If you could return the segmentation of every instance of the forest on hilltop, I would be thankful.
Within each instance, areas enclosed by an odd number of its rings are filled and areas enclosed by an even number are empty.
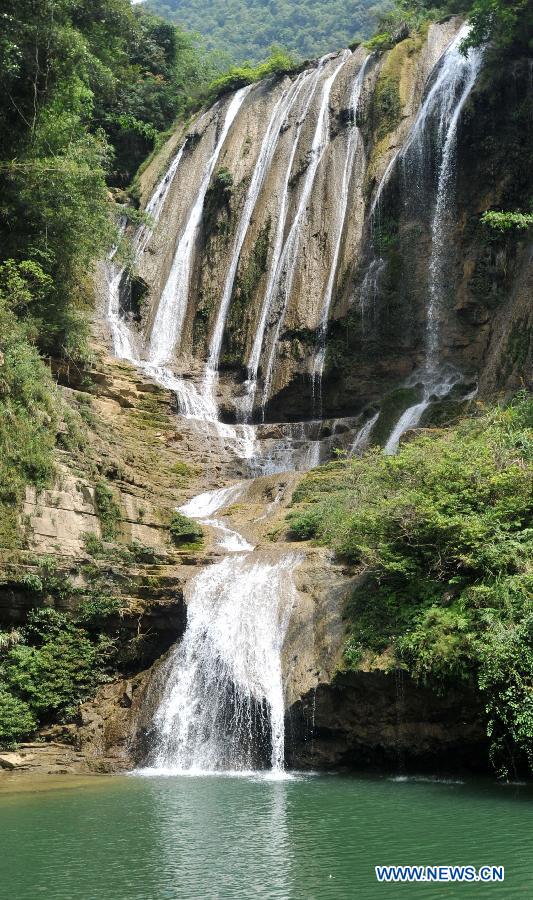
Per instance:
[[[379,13],[389,8],[387,0],[352,0],[293,0],[211,0],[207,3],[202,0],[146,0],[149,9],[200,34],[208,50],[225,52],[234,61],[257,61],[264,58],[273,44],[278,44],[304,58],[312,58],[347,45],[355,40],[368,37],[374,29]]]

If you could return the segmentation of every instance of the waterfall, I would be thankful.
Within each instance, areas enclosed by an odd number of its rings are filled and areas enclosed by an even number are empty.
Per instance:
[[[149,347],[149,361],[154,365],[163,365],[169,360],[181,335],[181,331],[187,310],[192,263],[198,230],[201,220],[206,193],[221,151],[233,123],[252,85],[248,85],[237,91],[233,96],[227,108],[222,127],[216,141],[213,152],[207,164],[204,174],[175,253],[170,272],[159,302],[152,329]]]
[[[181,145],[170,166],[167,172],[154,191],[147,204],[145,210],[155,225],[159,220],[169,193],[181,162],[181,161],[186,144],[185,140]],[[153,226],[150,224],[143,224],[137,230],[133,240],[134,259],[137,261],[146,248],[149,241],[153,233]],[[204,117],[198,121],[201,122]]]
[[[115,245],[109,256],[106,269],[108,296],[107,318],[110,326],[115,354],[118,358],[128,360],[157,383],[175,394],[181,414],[186,418],[199,421],[204,428],[213,430],[217,439],[227,441],[240,459],[251,460],[256,456],[256,444],[254,430],[248,425],[232,426],[219,422],[216,408],[211,401],[211,397],[200,392],[193,383],[177,376],[167,367],[156,362],[141,359],[132,333],[120,311],[120,292],[128,276],[126,268],[115,265],[115,259],[118,249]],[[187,137],[173,159],[167,171],[155,188],[145,207],[153,222],[138,227],[132,240],[133,260],[137,263],[145,250],[162,213],[175,177],[178,171],[187,141]],[[223,131],[226,135],[238,111],[236,105],[230,104],[227,111]],[[119,225],[120,237],[124,234],[128,222],[124,218]],[[196,123],[200,124],[206,117],[205,112]],[[238,107],[242,106],[243,92],[237,92],[241,95]],[[219,152],[223,142],[220,138],[217,145]]]
[[[360,299],[360,310],[363,335],[365,334],[369,311],[373,320],[375,318],[376,310],[376,303],[379,293],[381,280],[386,267],[386,261],[381,257],[376,257],[370,264],[366,272],[361,286]]]
[[[365,450],[380,414],[372,401],[364,413],[349,418],[249,425],[259,392],[264,412],[273,386],[279,341],[307,252],[320,253],[319,242],[308,243],[306,230],[318,215],[315,196],[330,157],[339,183],[331,218],[326,272],[309,304],[313,316],[303,324],[310,333],[316,321],[317,345],[312,377],[320,392],[325,358],[327,328],[343,258],[360,237],[353,238],[354,203],[362,203],[362,184],[367,163],[358,122],[362,93],[373,57],[367,55],[349,86],[349,108],[353,122],[330,143],[330,101],[335,82],[352,53],[323,56],[316,66],[275,85],[268,119],[243,139],[242,156],[247,175],[246,192],[225,261],[213,263],[224,279],[204,369],[197,369],[198,381],[176,375],[168,364],[180,340],[186,316],[205,198],[230,133],[242,132],[239,114],[251,86],[239,90],[204,116],[215,117],[216,133],[200,151],[201,160],[176,240],[171,268],[154,317],[145,360],[119,306],[126,273],[111,255],[108,267],[108,314],[116,352],[177,396],[180,416],[194,421],[195,439],[207,456],[219,441],[249,463],[236,469],[248,477],[313,467],[337,450],[353,455]],[[283,648],[290,616],[298,597],[294,575],[301,558],[281,543],[254,546],[256,523],[245,536],[235,529],[224,513],[241,499],[247,487],[243,481],[195,496],[179,510],[210,530],[209,559],[186,584],[187,626],[182,639],[159,666],[154,685],[161,689],[152,732],[153,741],[147,771],[151,773],[247,772],[263,768],[281,774],[284,763],[284,715]],[[457,135],[461,113],[477,76],[482,55],[474,50],[464,59],[458,49],[466,32],[463,28],[433,69],[427,93],[403,147],[390,162],[372,204],[371,217],[378,208],[391,172],[401,164],[404,175],[412,167],[432,179],[427,201],[430,251],[425,362],[405,384],[416,392],[416,401],[400,415],[384,450],[394,454],[404,431],[417,425],[433,401],[446,397],[461,377],[456,369],[439,361],[439,320],[444,306],[446,253],[452,209]],[[233,426],[220,421],[214,390],[225,331],[236,280],[252,232],[267,213],[275,224],[260,284],[265,284],[249,359],[242,412],[246,424]],[[170,204],[170,188],[180,168],[187,144],[186,137],[146,206],[155,223]],[[364,321],[376,301],[387,258],[374,253],[361,284],[361,314]],[[265,486],[265,514],[257,514],[255,523],[269,516],[291,482],[290,478]],[[136,261],[149,245],[154,225],[142,225],[132,238]],[[261,503],[259,485],[247,496],[249,511]],[[248,137],[261,134],[250,157]],[[208,474],[224,482],[220,465]],[[304,412],[297,406],[290,410],[295,419]],[[273,198],[265,198],[266,188],[273,183]]]
[[[359,454],[368,446],[372,430],[379,417],[379,410],[365,422],[357,432],[354,440],[350,448],[350,454],[351,456]]]
[[[119,248],[115,246],[109,255],[106,266],[107,292],[108,296],[107,319],[110,327],[114,350],[117,357],[133,361],[136,356],[133,338],[127,323],[121,315],[120,302],[121,286],[127,276],[125,267],[117,265],[115,259]],[[119,223],[119,234],[122,238],[127,224],[125,219]]]
[[[232,546],[233,553],[214,565],[205,567],[186,587],[187,628],[183,638],[170,655],[161,674],[164,684],[163,694],[154,721],[154,746],[148,771],[197,774],[218,771],[247,771],[268,766],[275,775],[281,773],[284,766],[284,699],[281,653],[289,618],[296,596],[292,573],[299,560],[295,554],[255,551],[245,542],[245,553]],[[205,518],[241,495],[244,486],[239,484],[217,491],[204,493],[181,508],[183,512],[217,528],[219,521]]]
[[[153,769],[177,772],[202,773],[220,770],[248,771],[269,765],[274,773],[282,771],[284,763],[284,702],[281,660],[281,651],[293,599],[291,574],[296,562],[296,557],[284,557],[278,561],[259,560],[250,553],[238,553],[204,569],[187,588],[188,623],[183,639],[170,656],[163,674],[165,681],[164,694],[155,719],[155,748],[152,760]]]
[[[442,150],[438,180],[436,201],[431,230],[432,236],[432,246],[429,267],[429,300],[427,314],[427,365],[430,370],[438,368],[439,346],[439,316],[442,310],[445,293],[446,274],[445,270],[447,237],[453,209],[455,164],[458,125],[463,107],[469,96],[477,78],[483,57],[482,50],[478,49],[468,51],[467,57],[460,53],[459,45],[469,31],[462,29],[447,55],[443,69],[450,69],[447,88],[440,99],[439,108],[438,135]]]
[[[268,401],[279,339],[284,320],[298,258],[298,250],[303,222],[312,188],[329,139],[329,103],[332,87],[339,73],[352,54],[348,49],[341,54],[340,61],[325,81],[323,85],[319,113],[310,151],[310,162],[306,169],[298,207],[280,258],[276,280],[277,295],[281,295],[281,306],[273,332],[266,366],[262,402],[263,411]]]
[[[460,380],[460,374],[449,366],[443,366],[440,360],[440,322],[446,294],[446,264],[454,197],[454,180],[458,125],[463,108],[475,84],[483,59],[483,49],[469,49],[466,55],[461,53],[461,45],[468,34],[470,26],[465,23],[442,55],[434,70],[433,83],[418,113],[404,146],[389,163],[375,196],[371,211],[372,217],[380,203],[384,188],[396,163],[401,162],[412,197],[413,187],[411,175],[418,179],[431,161],[436,171],[436,183],[433,215],[431,221],[431,249],[428,267],[428,300],[426,313],[425,362],[418,379],[423,389],[422,399],[404,411],[387,441],[385,451],[390,454],[397,450],[401,436],[408,430],[418,426],[425,411],[435,399],[443,399]]]
[[[328,280],[323,298],[318,330],[318,348],[315,358],[313,370],[314,393],[317,392],[320,399],[326,351],[326,341],[329,316],[344,231],[349,199],[351,194],[350,189],[354,173],[354,166],[358,149],[364,154],[360,131],[357,125],[357,115],[365,78],[372,55],[368,55],[362,64],[353,84],[349,106],[352,123],[348,138],[344,169],[343,170],[339,208],[336,224],[335,242]]]
[[[390,435],[384,448],[385,455],[392,455],[397,452],[401,436],[407,431],[418,426],[423,414],[430,404],[430,395],[428,394],[423,400],[406,409],[401,416]]]
[[[121,314],[120,299],[121,288],[128,279],[126,266],[117,266],[115,262],[118,247],[114,246],[110,254],[107,263],[108,304],[107,317],[110,325],[115,353],[118,358],[126,359],[136,364],[140,363],[131,331]],[[186,143],[185,140],[179,148],[164,177],[157,184],[146,205],[145,212],[150,216],[151,224],[142,224],[136,229],[132,242],[133,264],[138,263],[153,233],[153,229],[159,220],[182,158]],[[123,236],[127,226],[127,219],[123,218],[119,224],[119,237]]]
[[[242,249],[259,195],[273,160],[282,126],[299,95],[305,76],[301,73],[284,91],[275,105],[263,140],[247,194],[243,211],[240,217],[231,256],[230,267],[226,278],[210,345],[204,383],[204,393],[212,395],[215,375],[219,360],[226,320]]]
[[[243,413],[246,419],[251,415],[257,388],[257,381],[260,361],[266,329],[269,317],[279,270],[280,260],[282,255],[289,205],[289,183],[302,129],[305,123],[324,65],[331,58],[327,56],[321,59],[316,69],[306,74],[300,86],[300,93],[305,87],[309,88],[302,112],[298,119],[292,144],[292,148],[284,175],[281,194],[281,206],[278,218],[272,254],[263,301],[251,353],[247,364],[248,376],[246,387],[246,394],[243,404]]]

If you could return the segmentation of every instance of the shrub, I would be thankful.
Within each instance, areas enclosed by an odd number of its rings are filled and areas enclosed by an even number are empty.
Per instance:
[[[115,651],[114,643],[97,629],[101,620],[116,610],[116,603],[102,602],[101,598],[88,598],[75,622],[65,614],[52,608],[42,607],[29,612],[25,626],[19,630],[15,640],[0,643],[0,745],[6,745],[29,735],[38,725],[53,719],[69,717],[79,702],[91,695],[102,680]]]
[[[488,211],[483,214],[481,218],[481,222],[492,230],[502,233],[513,230],[522,231],[530,229],[533,225],[533,213]]]
[[[200,525],[179,512],[177,510],[173,515],[169,527],[170,535],[172,543],[177,546],[199,542],[203,537],[203,531]]]
[[[76,612],[76,621],[89,629],[101,626],[105,620],[121,612],[122,604],[118,597],[107,596],[103,594],[96,592],[93,596],[89,596],[80,606]]]
[[[0,684],[0,746],[8,746],[32,733],[37,726],[37,722],[28,704],[11,693],[4,685]]]
[[[122,518],[120,510],[116,502],[112,491],[109,487],[106,481],[102,479],[96,483],[94,491],[95,506],[102,530],[102,535],[105,541],[113,541],[117,536],[120,522]]]
[[[181,478],[182,477],[187,477],[195,474],[195,471],[196,470],[183,461],[179,460],[172,465],[172,472]]]
[[[261,80],[269,76],[288,74],[294,71],[298,65],[292,55],[281,48],[273,47],[269,57],[266,61],[254,66],[248,63],[232,67],[225,73],[213,81],[207,90],[206,102],[213,102],[225,94]]]

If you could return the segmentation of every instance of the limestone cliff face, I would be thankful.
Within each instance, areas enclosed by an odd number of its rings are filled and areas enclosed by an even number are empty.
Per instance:
[[[327,415],[355,416],[365,409],[384,409],[375,440],[383,440],[388,408],[395,390],[416,386],[416,373],[423,367],[436,197],[436,123],[428,116],[425,159],[401,163],[423,105],[440,73],[445,53],[462,26],[454,17],[400,41],[388,51],[370,53],[364,48],[327,57],[297,75],[269,79],[249,89],[221,146],[216,147],[233,97],[223,98],[197,118],[186,134],[177,134],[142,179],[144,198],[181,145],[183,150],[158,224],[138,262],[139,275],[147,289],[137,325],[140,353],[149,358],[154,318],[195,199],[211,165],[211,172],[194,241],[183,325],[172,356],[178,372],[198,378],[212,349],[224,292],[229,299],[217,361],[219,403],[226,418],[242,418],[246,377],[258,380],[246,415],[274,421],[311,418],[317,413],[316,381],[321,341],[327,337],[325,359],[320,366],[322,412]],[[526,237],[493,238],[478,220],[485,209],[519,206],[527,178],[528,142],[531,126],[525,104],[528,87],[527,65],[516,61],[512,75],[486,61],[458,117],[446,215],[446,282],[438,311],[440,366],[452,366],[466,396],[478,385],[483,393],[515,389],[527,375],[531,351],[524,333],[531,325],[527,300],[531,276],[531,245]]]

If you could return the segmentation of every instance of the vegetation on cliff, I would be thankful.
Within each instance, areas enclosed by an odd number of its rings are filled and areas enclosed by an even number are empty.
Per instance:
[[[464,50],[471,46],[477,46],[489,42],[497,54],[509,52],[514,55],[530,53],[532,48],[533,22],[533,7],[530,0],[393,0],[392,8],[379,17],[378,32],[369,43],[373,49],[386,49],[390,47],[395,33],[401,34],[406,25],[416,28],[429,21],[437,21],[451,15],[467,16],[471,24],[470,34],[464,43]]]
[[[494,764],[502,771],[511,767],[513,755],[526,759],[533,768],[533,608],[532,604],[533,470],[533,400],[521,395],[514,402],[439,431],[429,431],[404,444],[396,457],[385,456],[378,450],[371,450],[360,459],[340,459],[306,475],[294,495],[295,510],[289,516],[290,530],[295,539],[314,539],[329,546],[362,576],[346,611],[348,636],[345,652],[346,666],[353,667],[387,652],[393,656],[390,664],[403,666],[417,679],[444,689],[447,683],[475,678],[485,699]]]
[[[273,46],[270,50],[268,57],[263,61],[255,65],[246,62],[241,65],[231,66],[225,72],[214,79],[204,92],[205,102],[213,102],[225,93],[233,91],[248,84],[252,84],[270,76],[287,74],[293,72],[298,66],[296,59],[293,55],[279,47]]]

